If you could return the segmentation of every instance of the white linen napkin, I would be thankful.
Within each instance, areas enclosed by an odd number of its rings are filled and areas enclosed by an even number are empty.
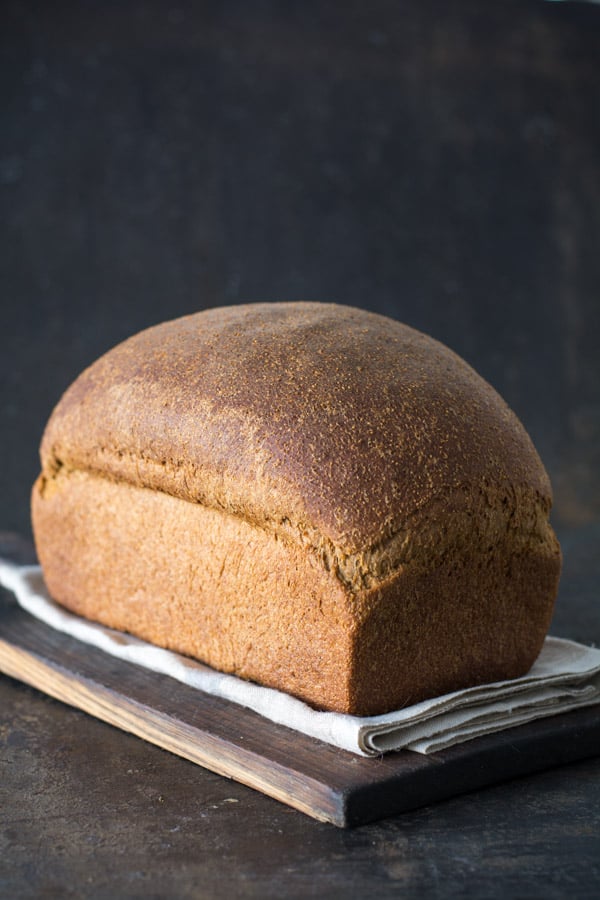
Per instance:
[[[535,720],[600,702],[600,650],[548,636],[538,659],[528,674],[520,678],[471,688],[428,700],[384,715],[364,717],[317,711],[290,695],[245,681],[235,676],[220,673],[187,657],[156,647],[129,635],[90,622],[66,611],[50,598],[39,566],[19,566],[0,560],[0,584],[12,592],[22,608],[48,625],[119,658],[169,676],[200,690],[240,704],[275,722],[359,755],[374,756],[400,749],[431,753],[471,739]]]

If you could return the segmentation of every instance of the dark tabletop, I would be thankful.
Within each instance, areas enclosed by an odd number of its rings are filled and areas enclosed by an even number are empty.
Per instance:
[[[445,341],[492,383],[521,417],[548,468],[556,493],[553,520],[563,546],[565,567],[552,631],[588,643],[600,641],[600,6],[582,4],[515,1],[291,3],[41,2],[11,0],[0,10],[0,323],[1,530],[30,537],[28,504],[41,433],[53,404],[79,371],[112,345],[145,326],[208,306],[255,300],[308,299],[337,301],[385,312]],[[600,892],[600,758],[563,767],[346,832],[323,824],[84,715],[6,677],[0,677],[0,897],[259,897],[350,896],[597,897]]]

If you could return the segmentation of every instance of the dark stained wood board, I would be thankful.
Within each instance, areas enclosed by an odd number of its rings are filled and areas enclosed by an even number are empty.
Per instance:
[[[51,629],[22,610],[7,591],[0,592],[0,671],[64,702],[202,766],[253,787],[316,818],[343,827],[359,825],[515,777],[595,755],[600,751],[600,707],[566,714],[483,738],[428,756],[405,751],[378,758],[362,758],[274,724],[251,711],[181,684],[172,679],[124,662]]]

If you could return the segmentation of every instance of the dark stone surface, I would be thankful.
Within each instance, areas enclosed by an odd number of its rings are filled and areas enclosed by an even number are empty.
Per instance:
[[[345,302],[386,312],[447,342],[496,386],[528,427],[552,477],[556,496],[554,519],[565,549],[565,572],[553,630],[586,641],[600,641],[600,253],[600,8],[592,4],[525,2],[310,3],[44,3],[10,0],[0,10],[0,396],[2,529],[29,533],[28,492],[37,470],[37,444],[51,407],[78,372],[115,342],[152,323],[210,305],[250,300],[317,299]],[[339,832],[66,708],[5,677],[0,680],[0,895],[5,897],[338,896],[364,892],[373,896],[596,897],[600,890],[600,767],[595,761],[550,772],[351,832]]]
[[[55,702],[7,678],[0,679],[0,725],[2,764],[2,827],[0,837],[0,897],[170,898],[175,897],[392,897],[534,897],[546,900],[597,896],[600,885],[600,760],[593,760],[526,778],[348,832],[317,822],[247,788],[206,771]]]

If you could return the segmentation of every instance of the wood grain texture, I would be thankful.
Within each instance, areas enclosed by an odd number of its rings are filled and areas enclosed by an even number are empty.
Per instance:
[[[404,751],[376,759],[365,759],[337,749],[270,722],[251,711],[111,657],[49,628],[24,612],[4,590],[0,595],[0,670],[72,706],[206,768],[246,784],[317,819],[345,827],[359,825],[518,776],[598,754],[600,743],[600,711],[593,709],[559,716],[426,756]]]

